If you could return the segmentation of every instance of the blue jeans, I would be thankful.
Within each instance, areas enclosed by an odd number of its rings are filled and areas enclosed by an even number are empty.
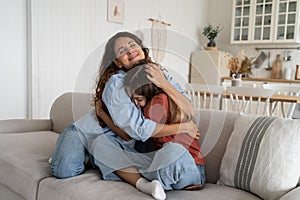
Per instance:
[[[85,170],[85,165],[86,149],[86,145],[84,141],[81,136],[81,132],[76,129],[76,127],[72,124],[68,127],[60,134],[56,144],[56,148],[53,154],[52,158],[52,162],[51,166],[53,175],[58,178],[66,178],[76,176],[84,172]]]
[[[91,151],[95,159],[95,163],[100,169],[105,180],[122,180],[113,171],[125,169],[129,167],[133,167],[137,168],[141,175],[149,180],[159,180],[165,190],[182,189],[191,185],[204,184],[205,180],[205,172],[204,166],[196,165],[193,158],[187,150],[182,145],[174,143],[166,143],[160,150],[145,154],[137,152],[134,148],[134,144],[130,142],[125,142],[114,135],[104,134],[97,137],[93,142]]]

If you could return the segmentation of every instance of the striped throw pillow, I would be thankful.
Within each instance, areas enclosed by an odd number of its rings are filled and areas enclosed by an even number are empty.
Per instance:
[[[251,116],[243,115],[236,121],[233,132],[228,142],[226,150],[221,163],[220,172],[220,177],[217,184],[230,186],[251,192],[259,196],[264,199],[278,199],[296,186],[300,175],[300,120],[287,119],[263,116]]]

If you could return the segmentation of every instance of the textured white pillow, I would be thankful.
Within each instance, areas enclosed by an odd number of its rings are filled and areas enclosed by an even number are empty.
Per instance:
[[[220,168],[220,177],[218,184],[230,186],[242,189],[254,193],[264,199],[277,199],[296,186],[300,175],[300,120],[287,119],[263,116],[248,116],[244,115],[237,120],[232,134],[228,142],[226,150]]]

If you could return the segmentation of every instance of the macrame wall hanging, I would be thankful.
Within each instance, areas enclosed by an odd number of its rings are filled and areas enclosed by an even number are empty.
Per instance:
[[[161,17],[158,18],[160,19],[156,19],[148,18],[150,19],[148,20],[152,22],[151,35],[151,41],[153,58],[156,63],[160,63],[164,58],[165,54],[165,50],[167,42],[167,26],[171,26],[172,25],[161,20]]]

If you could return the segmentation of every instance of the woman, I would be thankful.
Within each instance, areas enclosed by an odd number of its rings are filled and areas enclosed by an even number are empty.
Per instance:
[[[127,71],[143,60],[151,59],[148,55],[148,49],[143,46],[141,40],[133,34],[126,32],[121,32],[116,34],[107,42],[101,64],[99,74],[100,78],[97,85],[95,96],[95,110],[73,123],[61,133],[58,139],[56,149],[53,155],[52,170],[55,177],[64,178],[78,175],[84,172],[85,168],[84,162],[86,153],[96,160],[92,163],[100,168],[104,179],[111,180],[119,180],[124,179],[135,186],[148,184],[145,180],[141,179],[140,175],[130,171],[131,167],[147,164],[147,166],[161,166],[158,160],[150,158],[144,155],[137,154],[133,147],[135,140],[140,140],[144,141],[153,135],[171,131],[176,133],[179,129],[181,130],[193,132],[197,135],[195,123],[190,122],[172,125],[168,125],[158,124],[150,120],[143,118],[141,113],[130,100],[123,86],[123,79]],[[185,155],[186,151],[179,146],[173,145],[169,145],[156,155],[170,153],[168,164],[159,169],[156,168],[143,174],[150,180],[158,180],[153,183],[150,181],[152,188],[150,192],[155,199],[164,199],[165,195],[157,183],[161,183],[168,179],[174,181],[166,181],[166,188],[176,181],[166,176],[160,176],[163,172],[174,169],[174,173],[179,173],[174,162],[178,160],[180,155]],[[102,104],[102,100],[113,120],[116,125],[124,130],[131,137],[117,136],[109,127],[105,126],[100,117],[96,114],[97,106]],[[172,78],[168,76],[168,86],[174,85],[179,91],[173,88],[165,88],[166,92],[174,93],[174,96],[179,95],[182,101],[189,101],[180,92],[184,92]],[[111,73],[103,74],[107,69]],[[192,110],[194,109],[188,106],[184,108]],[[154,69],[148,73],[155,73]]]

